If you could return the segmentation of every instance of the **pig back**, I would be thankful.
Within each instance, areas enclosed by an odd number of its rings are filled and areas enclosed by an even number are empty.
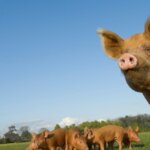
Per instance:
[[[74,137],[76,134],[80,134],[79,130],[74,128],[75,129],[68,129],[66,132],[66,143],[72,145],[74,145],[75,141]]]
[[[120,139],[121,141],[124,135],[124,129],[122,127],[114,125],[108,125],[103,127],[102,127],[96,130],[95,129],[95,134],[98,134],[95,136],[99,139],[102,139],[107,142],[109,142],[114,140],[118,140]]]
[[[49,146],[52,145],[50,146],[59,147],[64,147],[65,145],[65,130],[60,128],[61,129],[57,129],[53,131],[51,131],[49,135],[51,136],[51,137],[47,139],[47,142]]]

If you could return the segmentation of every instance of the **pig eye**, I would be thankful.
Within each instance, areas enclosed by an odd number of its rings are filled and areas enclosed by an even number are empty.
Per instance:
[[[144,51],[150,51],[150,47],[148,47],[144,49],[146,50]]]
[[[149,52],[150,50],[150,45],[142,45],[142,47],[144,50]]]

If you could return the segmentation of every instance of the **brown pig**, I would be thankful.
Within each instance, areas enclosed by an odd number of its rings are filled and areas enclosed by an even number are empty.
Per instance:
[[[142,92],[146,99],[147,99],[148,103],[150,103],[150,16],[145,23],[145,28],[143,33],[136,34],[126,39],[122,39],[121,37],[114,33],[110,31],[102,29],[103,30],[98,30],[97,32],[101,37],[104,48],[105,51],[107,55],[117,60],[118,60],[118,64],[120,68],[123,73],[128,84],[132,89],[138,92]]]
[[[140,140],[138,136],[139,128],[138,127],[134,130],[130,127],[131,128],[126,128],[124,129],[126,134],[125,134],[123,142],[126,147],[129,147],[130,150],[132,150],[132,147],[131,142],[139,142]]]
[[[72,149],[79,150],[89,150],[87,145],[86,140],[83,135],[82,136],[79,130],[74,128],[75,129],[68,129],[68,131],[66,131],[66,146],[65,150],[74,150]]]
[[[27,150],[56,150],[57,147],[60,147],[64,149],[65,145],[65,130],[63,129],[55,129],[57,130],[49,131],[43,131],[42,133],[38,134],[33,133],[32,136],[31,144],[29,146]]]
[[[126,130],[122,127],[114,125],[108,125],[100,128],[90,129],[88,131],[88,139],[92,140],[92,143],[97,144],[99,144],[101,149],[101,150],[105,150],[106,148],[106,143],[108,143],[109,149],[113,150],[113,145],[115,141],[117,142],[119,146],[119,150],[122,150],[122,144],[124,140],[125,136],[126,138],[128,137],[127,134],[128,136],[127,130]],[[133,137],[133,135],[131,134],[129,135]],[[139,140],[138,138],[137,141]]]
[[[89,147],[89,150],[93,149],[91,148],[94,147],[94,150],[99,150],[99,145],[95,143],[92,142],[94,141],[90,138],[89,140],[88,136],[89,132],[91,129],[87,127],[85,127],[84,130],[84,137],[86,138],[88,147]],[[92,130],[96,129],[97,128],[92,128]]]

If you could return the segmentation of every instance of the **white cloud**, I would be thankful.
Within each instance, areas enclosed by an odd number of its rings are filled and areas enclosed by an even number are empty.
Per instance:
[[[103,119],[97,119],[98,123],[99,122],[105,121],[104,122],[107,120]]]
[[[46,128],[50,130],[53,126],[50,122],[51,121],[38,120],[37,121],[25,122],[15,124],[16,128],[18,129],[23,126],[28,126],[31,132],[40,132],[38,131],[42,128]]]
[[[61,122],[59,124],[61,127],[73,125],[71,124],[78,124],[78,119],[69,117],[64,117],[66,118],[63,118]]]

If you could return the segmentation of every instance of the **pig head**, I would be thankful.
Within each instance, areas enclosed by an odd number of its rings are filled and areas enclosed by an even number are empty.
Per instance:
[[[143,33],[136,34],[126,39],[122,39],[121,37],[114,33],[110,31],[102,29],[103,30],[98,30],[97,32],[100,36],[103,44],[105,53],[110,57],[116,59],[118,63],[119,67],[124,75],[125,78],[129,86],[135,91],[143,93],[143,94],[150,105],[150,16],[145,23],[145,28]]]

